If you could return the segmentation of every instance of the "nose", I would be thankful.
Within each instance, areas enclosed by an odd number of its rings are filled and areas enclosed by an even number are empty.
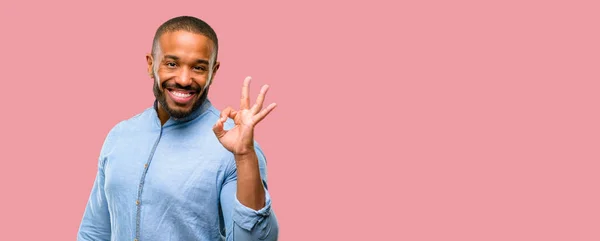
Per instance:
[[[183,86],[187,86],[191,85],[192,81],[191,77],[190,72],[187,68],[182,68],[176,79],[176,81],[179,85]]]

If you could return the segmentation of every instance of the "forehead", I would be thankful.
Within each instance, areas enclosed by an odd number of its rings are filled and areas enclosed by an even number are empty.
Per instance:
[[[209,59],[213,44],[211,40],[205,36],[201,34],[194,33],[186,31],[175,31],[173,32],[167,32],[163,34],[159,39],[159,44],[163,55],[174,55],[181,58],[193,58],[195,59],[200,58],[205,59]]]

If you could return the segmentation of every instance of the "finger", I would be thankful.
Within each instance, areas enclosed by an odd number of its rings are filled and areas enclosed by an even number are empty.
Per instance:
[[[222,119],[223,118],[219,119],[213,127],[213,131],[217,138],[220,138],[224,136],[227,132],[223,127],[224,127]]]
[[[249,86],[251,79],[251,77],[249,76],[245,78],[243,83],[242,92],[241,98],[240,109],[246,109],[250,108],[249,90]]]
[[[232,119],[235,119],[236,115],[237,115],[238,111],[236,111],[232,110],[229,114],[228,117]]]
[[[230,117],[233,111],[234,113],[234,110],[230,107],[225,108],[222,112],[221,112],[219,121],[221,122],[225,122],[227,119],[227,117]]]
[[[234,110],[230,107],[226,107],[220,114],[220,117],[217,121],[213,127],[213,131],[217,137],[218,138],[220,138],[226,134],[227,132],[228,131],[224,130],[224,123],[227,119],[227,118],[233,111]]]
[[[263,107],[265,96],[269,88],[269,86],[268,85],[264,85],[261,89],[256,101],[252,108],[252,113],[255,114],[259,112]]]
[[[254,119],[254,123],[258,123],[259,122],[263,119],[276,107],[276,103],[272,103],[253,117]]]

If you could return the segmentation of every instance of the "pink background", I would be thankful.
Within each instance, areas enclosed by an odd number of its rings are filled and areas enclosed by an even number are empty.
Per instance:
[[[257,137],[268,157],[270,189],[281,226],[281,240],[600,240],[599,145],[600,20],[597,1],[419,1],[412,3],[329,1],[266,2],[166,1],[131,3],[124,1],[95,2],[79,1],[2,1],[0,7],[1,148],[0,197],[1,240],[74,240],[94,177],[100,148],[106,134],[115,123],[132,116],[153,104],[152,81],[146,74],[145,54],[150,50],[154,30],[164,21],[177,15],[194,15],[207,21],[219,33],[221,66],[209,96],[218,108],[237,105],[244,76],[253,75],[252,93],[254,97],[263,83],[272,85],[266,102],[277,102],[279,107],[258,126]]]

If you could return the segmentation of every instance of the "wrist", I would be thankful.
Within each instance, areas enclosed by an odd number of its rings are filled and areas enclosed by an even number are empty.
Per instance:
[[[256,156],[256,154],[255,150],[253,146],[249,146],[249,147],[240,148],[234,152],[233,153],[237,161],[238,158],[245,159],[249,157]]]
[[[245,162],[249,160],[256,160],[257,158],[256,152],[254,150],[250,150],[245,152],[234,153],[234,157],[237,163],[238,162]]]

